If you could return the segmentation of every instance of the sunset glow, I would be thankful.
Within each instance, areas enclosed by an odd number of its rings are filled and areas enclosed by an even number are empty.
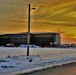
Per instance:
[[[31,4],[31,8],[33,7],[37,8],[35,10],[31,10],[31,32],[57,32],[61,34],[62,43],[76,43],[76,0],[0,0],[0,33],[14,33],[23,32],[27,32],[27,27],[28,23],[27,25],[28,16],[27,18],[28,12],[28,6],[29,2]]]

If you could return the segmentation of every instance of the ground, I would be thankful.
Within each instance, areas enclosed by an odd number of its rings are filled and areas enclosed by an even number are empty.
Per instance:
[[[6,47],[0,47],[0,75],[9,75],[13,74],[12,75],[16,73],[23,72],[28,72],[34,70],[39,69],[50,66],[50,67],[55,65],[62,64],[70,62],[76,62],[76,49],[74,48],[30,48],[30,56],[26,56],[27,50],[26,48],[8,47],[10,48]]]

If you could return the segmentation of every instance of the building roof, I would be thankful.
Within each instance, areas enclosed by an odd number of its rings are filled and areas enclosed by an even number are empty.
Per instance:
[[[51,32],[35,32],[33,33],[31,34],[59,34],[61,33]]]
[[[59,34],[61,33],[51,32],[33,32],[31,33],[29,34]],[[0,34],[1,35],[12,35],[23,34],[28,34],[28,32],[23,32],[21,33],[14,33],[4,34]]]

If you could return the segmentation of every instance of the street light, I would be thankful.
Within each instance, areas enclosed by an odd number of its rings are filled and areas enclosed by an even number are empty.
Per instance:
[[[31,6],[32,5],[28,4],[28,30],[27,43],[27,56],[29,56],[29,50],[30,38],[30,13],[31,9],[35,10],[33,9],[37,9],[35,8],[31,8]]]

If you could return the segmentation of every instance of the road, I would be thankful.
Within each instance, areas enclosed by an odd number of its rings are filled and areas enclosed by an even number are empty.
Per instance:
[[[43,71],[30,74],[28,75],[76,75],[76,63],[75,65],[67,66],[54,69],[51,70],[51,69]]]

